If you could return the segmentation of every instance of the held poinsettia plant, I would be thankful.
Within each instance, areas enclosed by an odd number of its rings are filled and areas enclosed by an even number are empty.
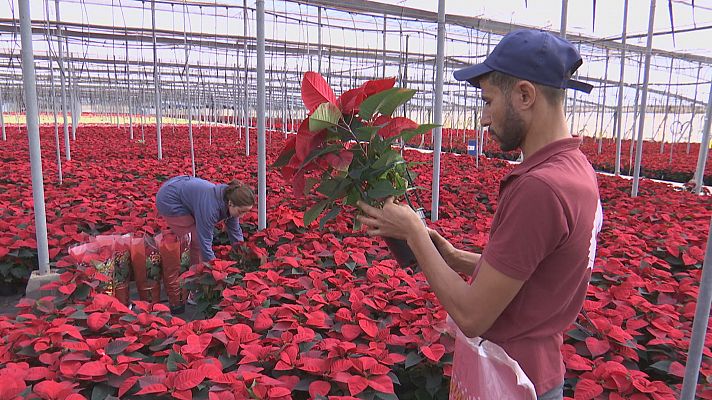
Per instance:
[[[416,90],[395,87],[395,77],[368,81],[359,87],[345,92],[338,98],[324,78],[316,72],[306,72],[303,78],[301,92],[303,101],[309,114],[301,123],[296,134],[288,139],[274,166],[279,167],[284,178],[292,181],[294,194],[300,196],[315,190],[322,198],[304,214],[305,225],[309,224],[326,210],[329,210],[320,220],[321,227],[340,212],[344,205],[355,205],[358,200],[375,205],[390,196],[403,196],[411,187],[412,177],[398,147],[414,136],[432,130],[437,125],[427,124],[421,125],[405,117],[394,117],[393,113],[414,96]]]

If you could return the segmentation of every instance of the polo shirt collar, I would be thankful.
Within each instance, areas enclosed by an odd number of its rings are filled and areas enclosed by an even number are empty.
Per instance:
[[[543,147],[529,157],[525,158],[523,162],[518,165],[503,179],[503,183],[514,177],[523,175],[541,164],[553,156],[557,154],[578,149],[582,143],[582,138],[578,137],[570,137],[552,142]]]

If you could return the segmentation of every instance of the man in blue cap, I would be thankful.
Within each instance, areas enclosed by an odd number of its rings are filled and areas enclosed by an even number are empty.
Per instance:
[[[454,77],[480,88],[485,105],[480,119],[504,152],[520,148],[525,158],[500,183],[498,206],[492,223],[489,240],[481,255],[456,249],[438,233],[425,227],[410,207],[388,200],[381,210],[360,203],[365,215],[359,220],[369,227],[369,234],[405,239],[413,251],[434,293],[465,335],[472,337],[480,336],[501,346],[522,368],[534,384],[538,399],[563,399],[564,367],[560,347],[563,342],[563,331],[576,319],[585,298],[595,256],[596,238],[602,224],[602,214],[595,172],[580,149],[581,139],[572,137],[568,130],[563,105],[566,88],[590,92],[593,86],[570,78],[582,63],[579,53],[570,42],[546,32],[534,30],[519,30],[506,34],[483,63],[455,71]],[[457,272],[471,275],[471,282],[464,282]]]

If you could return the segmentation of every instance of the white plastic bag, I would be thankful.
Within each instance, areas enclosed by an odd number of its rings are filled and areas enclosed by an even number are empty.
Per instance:
[[[457,326],[449,315],[447,319],[448,332],[456,339],[449,398],[455,400],[536,400],[536,394],[534,386],[516,361],[507,355],[501,347],[491,342],[478,338],[467,338]]]

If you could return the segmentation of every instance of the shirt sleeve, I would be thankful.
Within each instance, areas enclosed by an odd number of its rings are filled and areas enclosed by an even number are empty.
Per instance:
[[[228,235],[230,240],[232,244],[244,241],[243,233],[238,218],[228,217],[226,220],[226,226]]]
[[[511,197],[500,204],[495,218],[499,218],[496,229],[492,231],[489,241],[485,248],[482,256],[487,263],[500,272],[514,279],[525,281],[534,273],[538,265],[550,254],[565,241],[569,234],[568,222],[560,200],[551,187],[543,181],[534,177],[522,177],[516,188],[512,188]]]
[[[214,227],[218,220],[218,216],[216,210],[208,209],[200,206],[196,208],[194,217],[196,222],[196,229],[201,250],[203,261],[209,261],[215,259],[215,256],[212,247]]]

